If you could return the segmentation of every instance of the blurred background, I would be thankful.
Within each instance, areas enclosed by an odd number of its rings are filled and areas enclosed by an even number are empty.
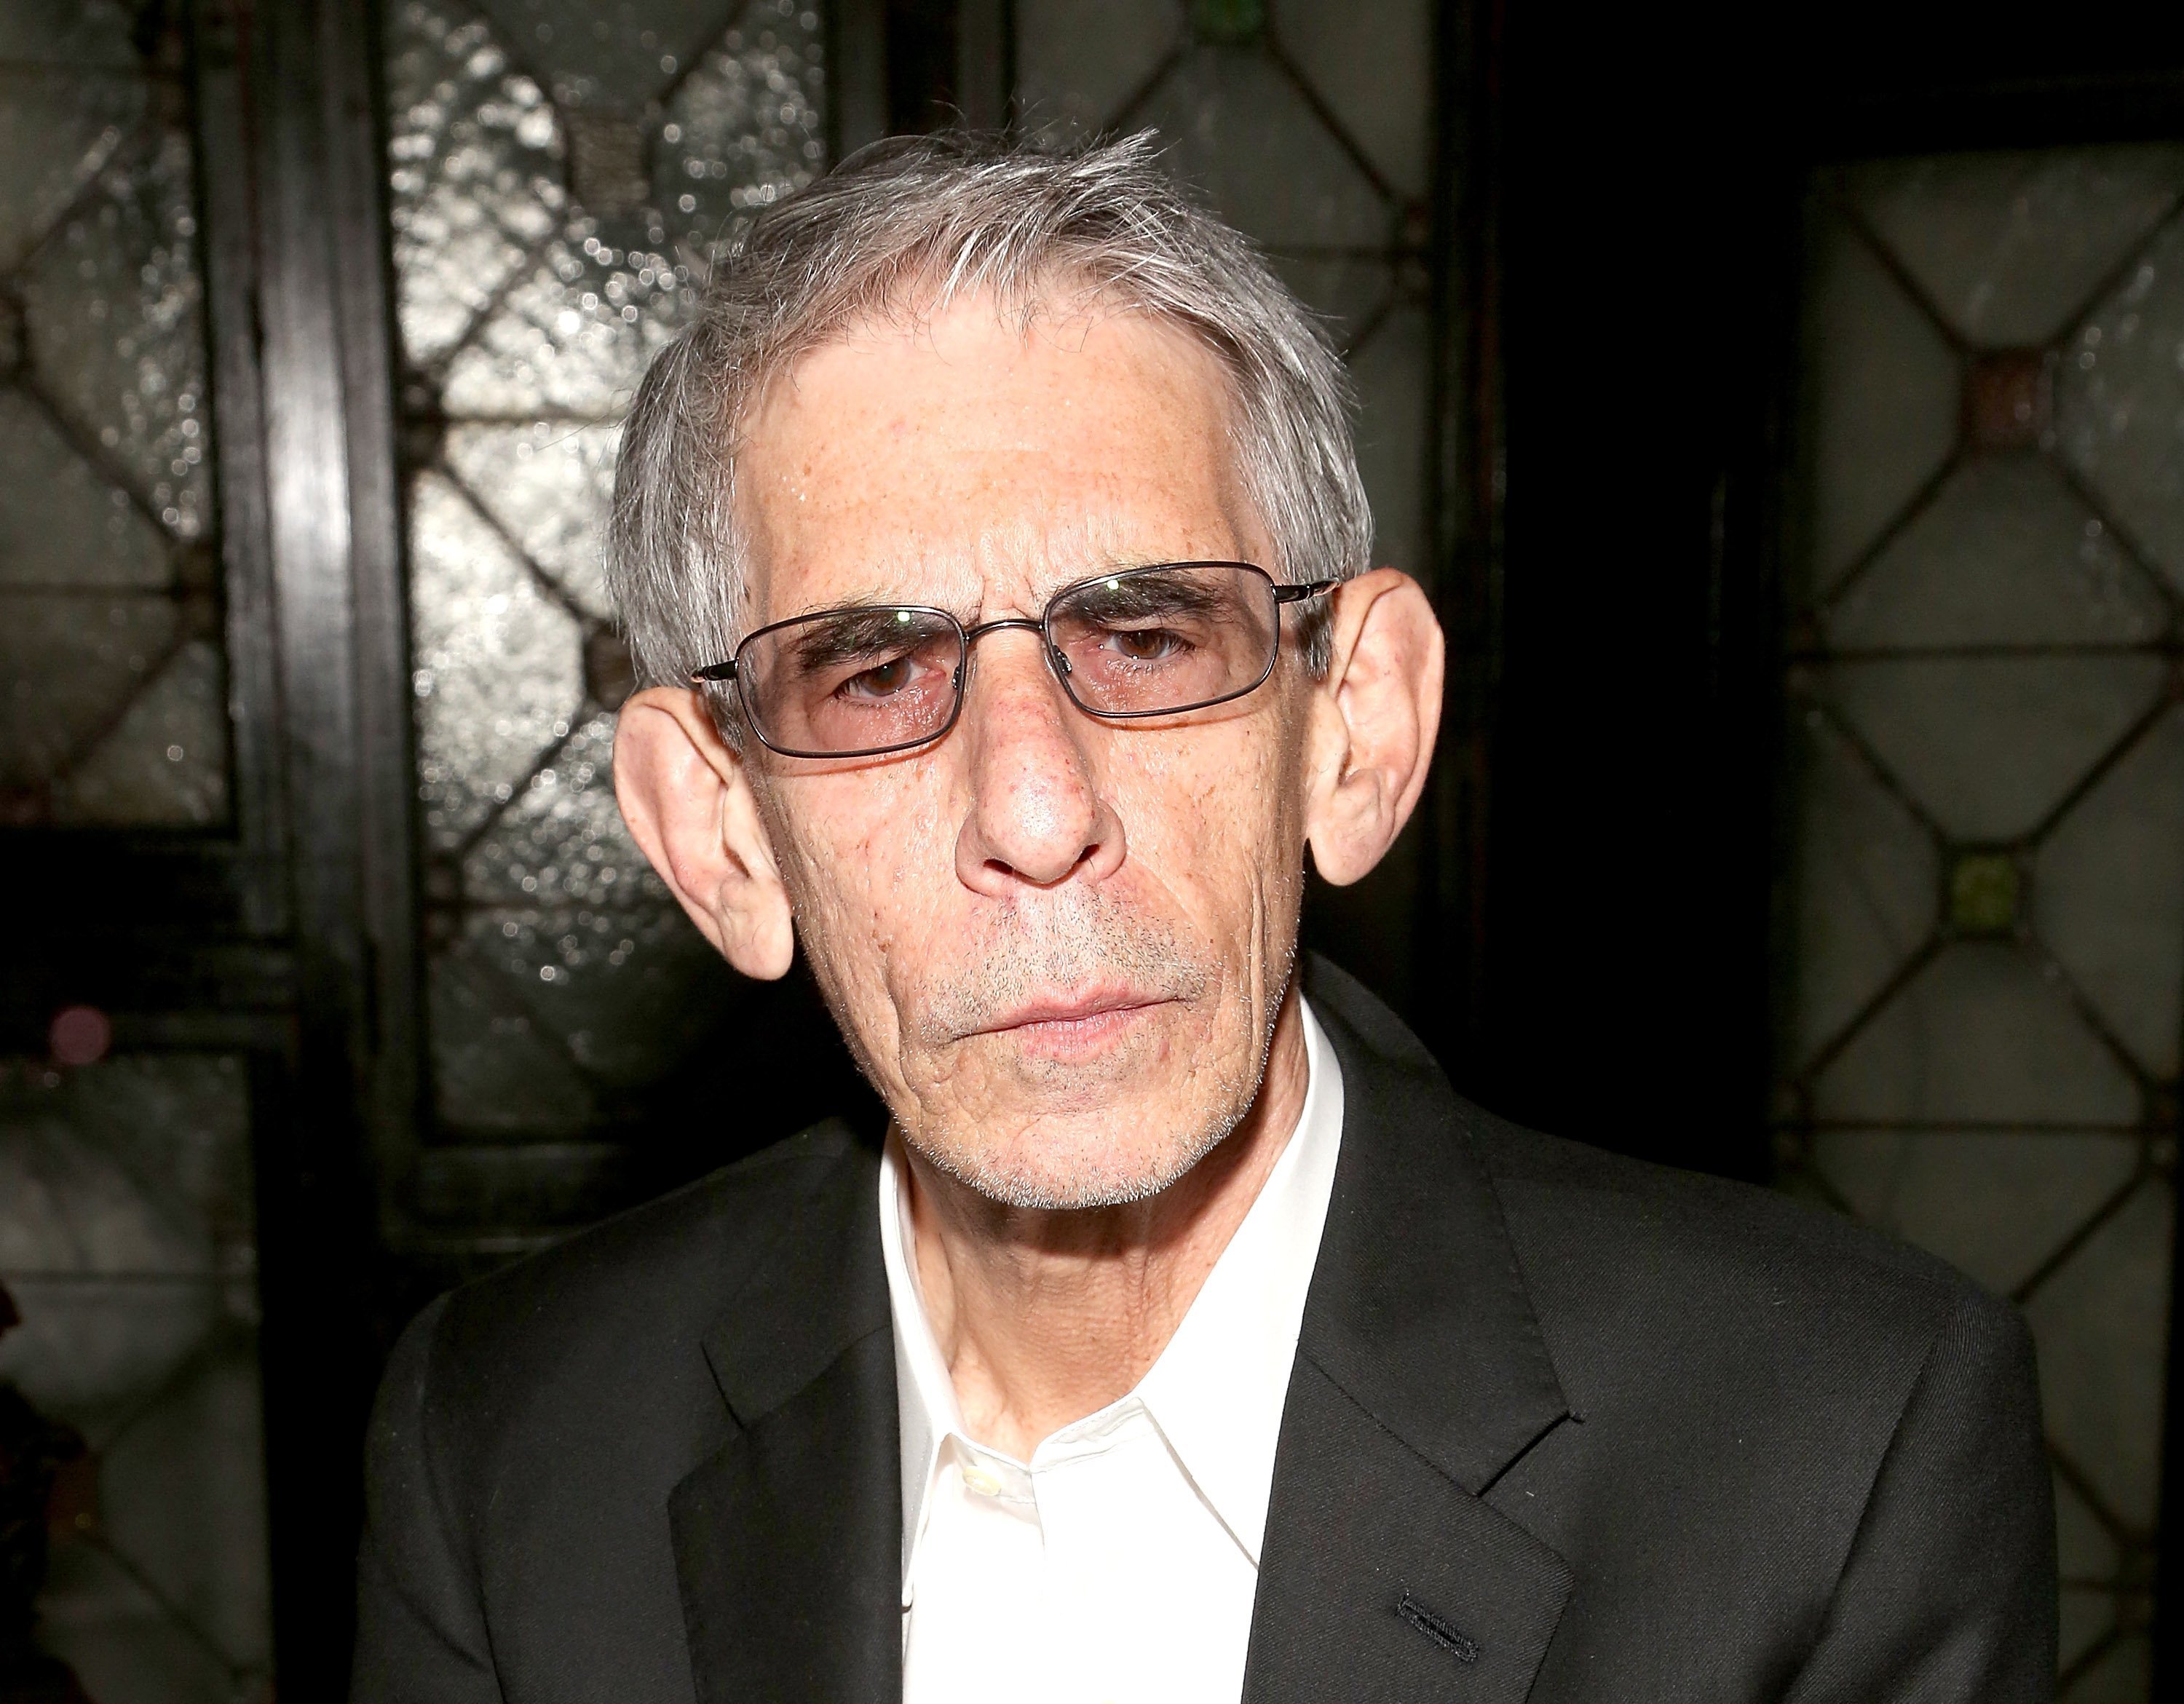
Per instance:
[[[1396,1003],[1474,1099],[1567,1135],[1787,1189],[1926,1245],[2024,1306],[2039,1341],[2062,1544],[2064,1696],[2078,1704],[2173,1696],[2184,1657],[2176,1570],[2163,1573],[2163,1468],[2179,1461],[2169,1350],[2184,983],[2184,45],[2119,7],[2049,8],[2035,25],[1919,3],[1787,4],[1728,15],[1525,0],[0,0],[0,1697],[136,1704],[342,1695],[363,1417],[386,1345],[432,1293],[838,1109],[878,1124],[807,983],[752,986],[715,962],[628,844],[608,789],[614,712],[632,682],[598,572],[620,409],[752,212],[880,134],[965,123],[1058,132],[1157,127],[1175,168],[1257,240],[1350,355],[1381,557],[1429,586],[1453,642],[1445,737],[1428,803],[1384,871],[1309,902],[1309,937]]]

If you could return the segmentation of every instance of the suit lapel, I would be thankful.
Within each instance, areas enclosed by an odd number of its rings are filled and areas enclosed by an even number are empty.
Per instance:
[[[1462,1109],[1415,1039],[1350,978],[1313,960],[1305,985],[1344,1072],[1346,1130],[1283,1418],[1244,1689],[1245,1704],[1442,1698],[1498,1704],[1527,1694],[1570,1589],[1562,1558],[1482,1500],[1496,1477],[1568,1414],[1489,1182],[1464,1130]],[[841,1138],[814,1138],[835,1150],[705,1346],[737,1434],[679,1484],[670,1500],[671,1529],[699,1703],[894,1704],[900,1697],[900,1453],[892,1336],[877,1226],[872,1156]]]
[[[1509,1704],[1525,1698],[1562,1610],[1570,1580],[1562,1558],[1406,1446],[1312,1362],[1301,1358],[1287,1398],[1243,1691],[1245,1704],[1448,1700]]]
[[[1349,978],[1317,959],[1307,963],[1306,988],[1343,1069],[1346,1109],[1343,1147],[1282,1423],[1244,1693],[1246,1704],[1328,1698],[1520,1701],[1528,1692],[1569,1590],[1569,1569],[1556,1553],[1482,1500],[1507,1466],[1568,1414],[1490,1183],[1463,1127],[1462,1109],[1429,1057],[1395,1018]]]
[[[893,1345],[877,1225],[872,1159],[863,1150],[847,1145],[800,1206],[705,1345],[708,1359],[739,1431],[678,1484],[669,1501],[670,1524],[699,1704],[760,1700],[825,1704],[891,1704],[900,1697],[900,1457]]]

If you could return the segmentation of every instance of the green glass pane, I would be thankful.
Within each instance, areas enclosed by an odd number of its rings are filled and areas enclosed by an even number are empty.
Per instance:
[[[170,131],[142,155],[124,156],[104,172],[26,270],[21,287],[29,360],[41,386],[134,487],[138,496],[170,531],[186,539],[199,537],[211,522],[211,453],[191,150],[186,136]]]
[[[1938,872],[1936,849],[1926,832],[1818,711],[1801,712],[1793,743],[1797,853],[1794,868],[1796,977],[1785,1023],[1785,1069],[1794,1073],[1859,1012],[1926,939],[1935,924]]]
[[[2140,1094],[2132,1078],[2073,1009],[2064,991],[2025,952],[2002,944],[1969,941],[1946,949],[1861,1027],[1814,1083],[1814,1108],[1822,1120],[1892,1124],[1949,1122],[2131,1125],[2142,1117]]]
[[[2057,381],[2058,430],[2064,451],[2125,530],[2148,549],[2175,588],[2184,592],[2184,223],[2172,221],[2064,351]]]
[[[1090,8],[1073,0],[1020,0],[1013,14],[1018,97],[1028,121],[1034,126],[1100,131],[1125,121],[1124,107],[1184,39],[1184,14],[1178,0],[1114,0]]]
[[[2166,146],[1945,155],[1871,163],[1847,174],[1847,192],[1862,214],[1964,337],[1987,348],[2036,345],[2056,337],[2087,304],[2092,293],[2184,194],[2184,148]]]
[[[1962,840],[2004,842],[2034,828],[2159,699],[2167,671],[2159,657],[2063,655],[2031,658],[1983,657],[1844,662],[1829,667],[1824,685],[1825,693],[1942,827]]]
[[[1262,33],[1266,22],[1266,0],[1189,0],[1189,14],[1192,32],[1200,41],[1224,45],[1240,45],[1251,42]]]
[[[2059,824],[2040,850],[2033,891],[2033,922],[2037,933],[2149,1073],[2172,1081],[2179,1072],[2179,1034],[2184,1028],[2184,709],[2171,710]]]
[[[1837,221],[1823,220],[1817,231],[1802,352],[1808,482],[1803,506],[1808,542],[1801,590],[1808,599],[1823,597],[1864,554],[1949,456],[1958,435],[1960,376],[1957,359],[1947,342],[1868,248]]]
[[[2017,855],[2007,851],[1971,850],[1958,852],[1950,863],[1945,910],[1950,927],[1964,935],[2012,936],[2022,921],[2024,873]]]
[[[2154,638],[2166,625],[2167,609],[2159,593],[2117,545],[2107,526],[2075,496],[2045,460],[2013,457],[1975,459],[1958,468],[1930,504],[1829,611],[1825,624],[1828,641],[1840,647],[1879,647],[2128,643]]]

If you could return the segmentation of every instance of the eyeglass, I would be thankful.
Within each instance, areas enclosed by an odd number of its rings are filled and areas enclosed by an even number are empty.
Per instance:
[[[733,683],[749,724],[766,747],[790,757],[869,757],[912,749],[949,733],[961,714],[972,643],[989,633],[1017,628],[1041,634],[1045,655],[1070,700],[1088,716],[1117,721],[1179,715],[1232,700],[1254,691],[1270,677],[1279,649],[1281,608],[1326,596],[1339,581],[1278,585],[1262,569],[1241,562],[1194,561],[1128,569],[1072,583],[1054,593],[1039,620],[1016,617],[966,626],[947,610],[921,605],[859,605],[795,617],[758,629],[742,642],[731,660],[696,670],[688,678],[698,687]]]

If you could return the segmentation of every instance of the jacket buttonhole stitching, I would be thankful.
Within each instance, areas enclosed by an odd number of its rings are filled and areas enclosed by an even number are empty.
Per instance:
[[[1478,1644],[1448,1621],[1405,1590],[1396,1606],[1397,1614],[1450,1653],[1462,1664],[1474,1663],[1480,1651]]]

